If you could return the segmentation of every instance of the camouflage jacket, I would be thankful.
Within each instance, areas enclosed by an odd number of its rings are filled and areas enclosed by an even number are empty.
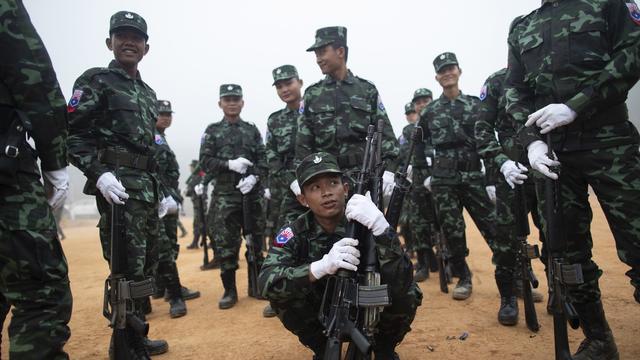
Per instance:
[[[538,139],[542,139],[536,126],[523,128],[529,114],[551,103],[564,103],[579,114],[572,123],[553,131],[553,146],[556,151],[573,151],[606,147],[638,142],[638,134],[635,128],[629,121],[625,102],[630,88],[637,82],[640,75],[640,12],[633,0],[570,0],[554,1],[546,0],[540,8],[527,15],[514,21],[508,38],[509,52],[509,63],[505,90],[507,111],[521,129],[518,135],[525,146]]]
[[[65,102],[48,54],[41,39],[32,24],[22,1],[0,0],[0,144],[4,144],[4,138],[10,123],[14,118],[14,111],[18,110],[26,114],[30,124],[28,134],[34,141],[41,167],[44,171],[57,170],[67,166],[66,152],[67,122]],[[53,217],[47,203],[36,165],[35,153],[26,142],[20,147],[19,163],[25,163],[18,167],[15,185],[0,185],[0,229],[21,230],[55,229]]]
[[[293,164],[294,160],[295,142],[298,123],[303,107],[302,102],[299,110],[293,110],[286,107],[270,115],[267,122],[266,145],[266,160],[269,170],[268,180],[269,186],[275,186],[286,187],[295,180],[295,168]]]
[[[450,100],[443,94],[422,110],[418,124],[423,129],[424,147],[424,157],[433,157],[431,172],[433,179],[433,184],[457,184],[461,182],[476,181],[482,181],[481,165],[474,138],[475,126],[479,109],[479,99],[473,96],[466,95],[461,92],[457,98]]]
[[[186,181],[186,196],[193,197],[197,196],[194,189],[196,185],[200,184],[205,176],[205,173],[201,169],[199,162],[193,171]]]
[[[313,213],[309,211],[297,218],[293,223],[282,228],[276,237],[267,257],[262,266],[259,278],[261,293],[272,301],[284,301],[307,296],[315,297],[318,307],[326,284],[326,277],[311,284],[309,278],[309,267],[311,263],[320,259],[329,252],[334,243],[346,236],[346,219],[344,217],[334,233],[326,233],[316,221]],[[412,266],[408,258],[403,254],[397,234],[391,228],[375,239],[382,284],[388,284],[390,293],[393,299],[394,294],[406,294],[412,283]]]
[[[347,77],[341,81],[337,81],[328,76],[319,82],[308,87],[305,92],[303,117],[300,121],[296,141],[295,157],[297,164],[309,154],[320,151],[325,151],[337,157],[341,169],[345,171],[353,170],[361,166],[366,142],[367,129],[370,124],[376,125],[379,119],[384,120],[384,135],[382,145],[383,158],[389,165],[393,164],[398,154],[398,143],[376,87],[370,82],[355,76],[349,71]]]
[[[200,151],[200,162],[202,170],[206,172],[206,178],[214,179],[215,185],[214,192],[219,193],[240,193],[235,187],[243,176],[252,174],[264,179],[267,173],[265,157],[265,148],[259,131],[255,125],[240,119],[236,123],[232,123],[225,119],[218,122],[210,124],[203,135]],[[239,157],[244,157],[252,162],[253,166],[249,167],[245,175],[241,175],[228,169],[228,161]],[[257,184],[254,189],[258,188]]]
[[[93,68],[88,70],[77,79],[74,85],[74,92],[69,108],[69,131],[68,148],[70,161],[84,173],[88,180],[84,193],[96,194],[95,183],[100,175],[106,172],[113,172],[122,183],[131,198],[148,202],[157,202],[157,181],[155,171],[121,166],[115,172],[115,165],[102,162],[99,158],[99,153],[107,150],[152,158],[155,150],[154,145],[155,124],[157,116],[155,92],[141,79],[138,73],[136,78],[131,78],[114,59],[107,68]]]
[[[178,162],[174,153],[166,140],[166,134],[157,131],[155,135],[156,153],[155,157],[157,165],[158,176],[160,183],[160,187],[165,196],[172,196],[176,201],[181,203],[183,199],[180,193],[179,186],[179,177],[180,175]]]

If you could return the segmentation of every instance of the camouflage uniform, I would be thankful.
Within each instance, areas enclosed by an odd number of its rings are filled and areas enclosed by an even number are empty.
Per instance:
[[[193,205],[193,230],[194,238],[192,245],[197,245],[201,237],[206,234],[201,234],[203,219],[201,217],[200,201],[194,189],[196,185],[201,184],[204,177],[204,173],[201,169],[197,159],[192,162],[194,170],[186,181],[186,196],[190,197]],[[206,200],[206,194],[204,194]],[[205,210],[205,216],[206,214],[206,208]]]
[[[562,165],[559,181],[563,218],[562,223],[567,242],[566,262],[582,264],[584,284],[569,287],[569,296],[583,321],[588,321],[583,328],[588,339],[597,337],[608,328],[602,310],[598,280],[602,272],[592,259],[592,240],[590,230],[592,214],[589,203],[587,185],[593,189],[607,218],[614,236],[619,258],[631,268],[627,273],[635,289],[636,300],[640,301],[640,211],[637,204],[640,199],[640,155],[638,151],[639,134],[629,119],[625,102],[629,90],[638,80],[640,72],[640,12],[633,0],[594,0],[584,1],[568,0],[564,1],[543,1],[540,8],[516,21],[509,35],[509,69],[506,82],[507,112],[521,128],[519,137],[523,145],[529,146],[533,141],[543,139],[536,126],[522,128],[530,114],[552,103],[563,103],[578,114],[576,119],[569,124],[552,131],[552,148]],[[540,201],[538,209],[544,209],[544,201]],[[543,189],[538,189],[538,194],[543,195]]]
[[[69,284],[67,263],[58,237],[52,212],[47,202],[36,162],[36,152],[24,140],[24,133],[14,139],[16,122],[21,120],[35,144],[42,171],[51,171],[67,167],[65,140],[67,136],[65,102],[48,54],[21,1],[0,0],[0,146],[3,150],[0,154],[0,240],[0,295],[3,310],[0,317],[3,322],[10,306],[14,307],[11,322],[8,329],[10,342],[9,357],[18,359],[68,359],[63,347],[70,336],[69,322],[72,310],[72,298]],[[15,158],[6,146],[14,144],[19,152]]]
[[[207,127],[203,136],[200,152],[200,163],[207,176],[212,178],[215,186],[212,193],[211,210],[213,214],[213,223],[211,228],[215,229],[213,236],[216,256],[220,259],[221,277],[225,278],[224,272],[235,272],[238,267],[238,256],[241,243],[240,232],[242,227],[243,215],[242,200],[243,196],[249,196],[253,215],[257,223],[254,239],[263,239],[262,232],[264,228],[261,203],[262,193],[260,182],[256,184],[248,194],[243,195],[236,187],[240,180],[247,175],[254,175],[263,179],[266,173],[265,150],[262,138],[256,126],[241,119],[233,123],[224,118],[220,121],[211,124]],[[228,161],[242,156],[254,164],[247,169],[246,174],[242,175],[233,171],[228,168]],[[220,96],[242,96],[242,91],[239,85],[226,84],[221,86]],[[259,241],[254,241],[254,250],[257,255],[257,261],[258,269],[262,264],[261,245]]]

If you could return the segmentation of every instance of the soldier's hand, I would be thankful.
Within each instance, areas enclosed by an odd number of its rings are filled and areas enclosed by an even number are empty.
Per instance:
[[[95,186],[99,189],[103,196],[109,204],[113,204],[124,205],[124,200],[128,200],[129,196],[126,192],[126,189],[122,185],[115,177],[111,172],[104,172],[98,179]]]
[[[490,185],[485,187],[486,192],[491,202],[495,205],[496,203],[496,188],[494,185]]]
[[[165,197],[160,201],[158,203],[158,216],[161,220],[164,216],[166,216],[168,211],[168,207],[167,198]]]
[[[555,166],[559,166],[560,162],[551,159],[547,156],[548,148],[547,144],[540,140],[536,140],[530,144],[527,148],[528,152],[528,157],[530,165],[536,170],[548,177],[555,180],[558,179],[558,175],[555,173],[550,171],[548,167]]]
[[[258,178],[254,175],[248,175],[240,180],[236,187],[242,194],[246,194],[250,192],[253,188],[257,182]]]
[[[330,253],[324,255],[323,258],[310,264],[310,272],[315,279],[320,279],[325,276],[335,274],[340,268],[353,271],[357,271],[357,266],[359,263],[360,252],[356,247],[358,244],[358,240],[350,238],[343,238],[335,243],[329,252]]]
[[[69,184],[69,179],[67,167],[57,170],[43,172],[44,185],[48,203],[54,209],[55,209],[63,205],[68,194]]]
[[[238,158],[231,160],[228,161],[228,168],[231,170],[240,174],[244,174],[248,168],[248,167],[253,166],[253,163],[249,160],[245,158],[241,157],[238,157]]]
[[[509,186],[514,189],[516,184],[521,185],[528,177],[524,173],[528,172],[528,169],[524,165],[515,162],[511,160],[507,160],[501,165],[500,170]]]
[[[431,175],[424,180],[423,185],[427,191],[427,192],[431,192]]]
[[[177,203],[173,197],[169,196],[162,200],[165,201],[166,201],[167,207],[167,214],[177,214],[179,209],[178,203]]]
[[[530,126],[534,124],[541,128],[540,133],[544,135],[554,129],[568,124],[574,121],[577,116],[576,112],[564,104],[550,104],[528,116],[528,119],[524,126]]]
[[[265,188],[263,192],[263,197],[267,200],[271,200],[271,193],[269,188]]]
[[[297,180],[293,180],[289,187],[292,192],[293,192],[295,196],[301,195],[301,189]]]
[[[395,174],[389,171],[384,171],[383,176],[383,194],[386,196],[390,196],[393,191],[395,184]]]
[[[390,226],[384,215],[372,201],[368,197],[355,193],[347,203],[345,213],[346,219],[356,221],[365,226],[372,231],[373,235],[378,236],[382,234]]]

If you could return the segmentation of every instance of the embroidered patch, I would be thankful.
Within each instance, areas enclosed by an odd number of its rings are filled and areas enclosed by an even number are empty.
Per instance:
[[[207,136],[206,132],[205,134],[204,132],[203,135],[201,137],[201,145],[205,143]]]
[[[403,136],[405,135],[401,135],[398,139],[399,144],[401,145],[405,145],[407,142],[406,138]]]
[[[158,145],[162,145],[164,142],[162,136],[158,134],[156,134],[155,137],[155,143]]]
[[[73,94],[69,102],[67,109],[68,113],[70,113],[74,112],[79,104],[81,98],[83,94],[83,90],[76,89],[78,90],[74,90]]]
[[[483,101],[486,99],[488,91],[487,85],[484,85],[481,89],[481,91],[479,97],[480,100]]]
[[[291,228],[292,227],[287,227],[280,231],[280,232],[276,237],[274,240],[274,246],[279,247],[283,247],[290,239],[294,237],[294,234]]]
[[[299,107],[298,111],[300,115],[304,113],[304,101],[301,101]]]
[[[381,111],[385,111],[385,108],[380,96],[378,96],[377,103],[378,107]]]
[[[632,20],[638,25],[640,25],[640,10],[636,4],[634,3],[628,3],[626,4],[629,10]]]

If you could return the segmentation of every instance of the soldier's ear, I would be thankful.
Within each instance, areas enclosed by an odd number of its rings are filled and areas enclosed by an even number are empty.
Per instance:
[[[298,201],[302,206],[309,207],[308,202],[307,202],[305,197],[304,194],[299,194],[301,195],[297,195],[296,197]]]
[[[144,55],[146,56],[148,52],[150,47],[149,48],[149,44],[145,44],[145,50]]]
[[[349,184],[348,182],[344,182],[343,185],[344,190],[345,194],[345,197],[348,197],[349,191]]]
[[[220,100],[219,99],[218,104],[219,108],[222,109],[222,104]]]
[[[111,51],[113,51],[112,42],[110,37],[109,37],[105,39],[105,41],[107,48]]]

